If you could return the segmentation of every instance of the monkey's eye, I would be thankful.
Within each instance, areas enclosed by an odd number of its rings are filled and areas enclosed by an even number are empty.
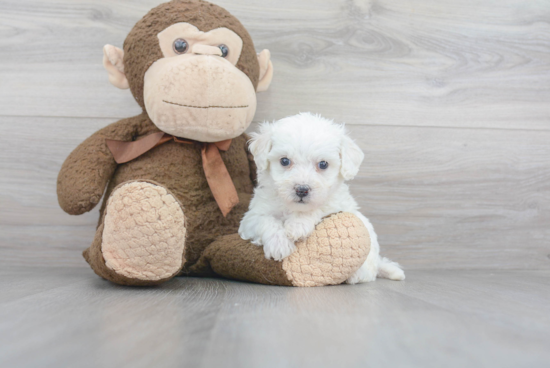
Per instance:
[[[222,56],[224,59],[228,54],[229,50],[227,46],[224,44],[222,44],[218,46],[222,53],[221,57]]]
[[[328,162],[324,161],[322,161],[318,163],[318,165],[319,169],[323,170],[327,169],[329,165]]]
[[[290,159],[289,159],[285,157],[284,157],[280,159],[280,162],[282,166],[289,166],[291,162]]]
[[[189,46],[186,40],[179,38],[181,39],[176,39],[173,44],[173,48],[176,53],[179,54],[183,54],[188,50]]]

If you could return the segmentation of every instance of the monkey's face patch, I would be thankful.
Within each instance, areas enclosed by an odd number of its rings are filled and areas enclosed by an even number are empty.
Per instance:
[[[186,23],[175,23],[158,34],[159,44],[164,57],[152,64],[145,74],[144,83],[144,99],[146,111],[155,125],[164,132],[177,136],[204,142],[213,142],[233,138],[243,133],[252,121],[256,108],[256,91],[248,76],[235,67],[240,57],[243,41],[237,34],[226,28],[219,28],[206,32],[201,32],[193,25]]]

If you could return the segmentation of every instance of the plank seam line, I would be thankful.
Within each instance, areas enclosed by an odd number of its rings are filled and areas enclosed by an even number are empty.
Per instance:
[[[344,123],[349,126],[379,127],[392,127],[411,128],[446,129],[475,130],[490,130],[513,131],[538,132],[550,132],[550,129],[536,129],[514,128],[486,127],[470,127],[448,126],[418,125],[383,124],[366,124],[348,123]],[[0,118],[28,118],[73,119],[86,119],[109,120],[113,121],[113,122],[127,118],[132,116],[122,117],[108,117],[86,116],[58,116],[54,115],[50,116],[38,115],[10,115],[0,114]],[[253,123],[260,123],[260,120],[254,120]]]

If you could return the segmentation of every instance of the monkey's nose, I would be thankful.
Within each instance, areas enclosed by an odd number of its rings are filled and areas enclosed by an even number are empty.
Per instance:
[[[310,187],[306,185],[297,185],[295,188],[296,194],[298,197],[303,198],[307,196],[310,190]]]

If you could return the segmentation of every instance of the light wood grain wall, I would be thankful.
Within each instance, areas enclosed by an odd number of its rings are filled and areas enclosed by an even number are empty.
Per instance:
[[[270,48],[276,73],[270,90],[260,95],[255,122],[276,119],[302,111],[314,111],[345,124],[367,155],[358,178],[353,183],[351,188],[378,231],[384,253],[409,268],[549,268],[550,258],[550,1],[501,0],[351,1],[339,0],[275,1],[226,0],[214,2],[230,10],[249,29],[258,50]],[[65,214],[58,208],[54,183],[63,160],[77,144],[98,129],[118,119],[140,113],[130,93],[111,87],[101,66],[102,46],[107,43],[119,46],[134,23],[159,1],[1,0],[0,9],[0,264],[83,266],[80,252],[92,241],[98,210],[76,218]]]

